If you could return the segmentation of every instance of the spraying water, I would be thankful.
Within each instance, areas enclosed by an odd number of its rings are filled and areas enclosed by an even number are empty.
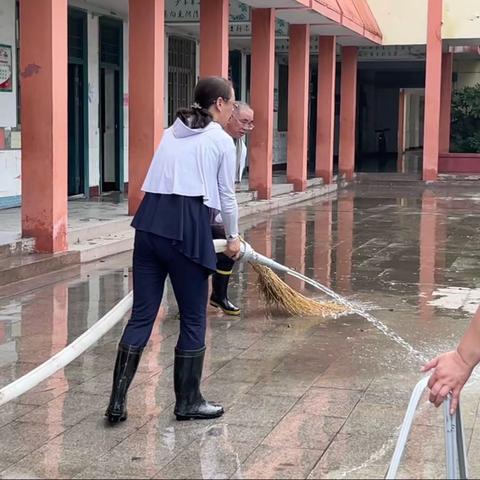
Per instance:
[[[366,311],[324,285],[301,274],[293,270],[289,269],[286,273],[311,285],[324,293],[339,303],[347,307],[349,311],[360,316],[373,325],[384,334],[408,351],[409,353],[422,362],[427,362],[428,360],[422,353],[417,350],[410,344],[381,321]]]
[[[263,264],[273,270],[279,271],[303,281],[324,293],[335,300],[340,304],[344,306],[350,311],[360,316],[366,320],[385,335],[406,350],[415,358],[424,363],[428,361],[427,357],[417,350],[409,343],[381,321],[366,311],[324,285],[298,272],[256,252],[248,243],[242,241],[241,256],[242,260]],[[214,240],[216,250],[219,251],[226,246],[226,242],[222,241]]]

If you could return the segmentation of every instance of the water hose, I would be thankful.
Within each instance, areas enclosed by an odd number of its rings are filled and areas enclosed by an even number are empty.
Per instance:
[[[97,322],[70,344],[40,365],[15,381],[0,389],[0,406],[16,398],[25,393],[70,363],[77,358],[95,343],[112,328],[121,321],[131,308],[133,303],[133,292],[130,292]],[[242,242],[242,259],[247,259],[250,261],[264,261],[268,260],[269,266],[274,264],[280,266],[280,265],[255,252],[250,245]],[[215,252],[220,253],[226,249],[227,242],[220,240],[214,240]]]

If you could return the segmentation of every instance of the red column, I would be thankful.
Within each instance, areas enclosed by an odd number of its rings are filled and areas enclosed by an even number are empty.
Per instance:
[[[67,223],[68,219],[67,192],[67,161],[68,157],[67,118],[67,0],[36,0],[34,1],[22,1],[20,11],[20,53],[20,67],[22,122],[22,235],[36,238],[36,250],[44,252],[59,252],[67,249]]]
[[[339,163],[339,171],[340,175],[344,175],[348,181],[353,179],[355,163],[355,147],[356,139],[355,135],[356,121],[356,99],[358,51],[357,47],[342,47],[341,89],[340,124]]]
[[[331,183],[333,175],[334,135],[335,84],[336,66],[336,40],[334,36],[328,36],[319,38],[318,73],[317,114],[316,169],[316,177],[322,177],[326,184]]]
[[[251,105],[255,112],[255,119],[256,127],[250,135],[249,148],[249,179],[250,189],[258,191],[258,199],[267,199],[271,198],[272,182],[273,130],[274,80],[275,30],[275,9],[252,9],[252,47],[251,70]]]
[[[229,4],[228,0],[203,0],[200,2],[200,77],[211,76],[221,76],[228,79],[229,28]]]
[[[307,163],[308,129],[309,83],[310,25],[289,25],[289,72],[288,95],[288,114],[289,118],[287,140],[287,181],[294,184],[295,191],[305,191],[307,187]]]
[[[152,159],[154,152],[158,145],[163,131],[164,99],[164,0],[129,0],[129,186],[128,190],[129,214],[133,215],[136,211],[143,196],[141,188]]]
[[[453,53],[444,53],[442,56],[442,68],[441,91],[440,118],[440,131],[439,142],[440,140],[439,149],[440,153],[448,153],[450,149],[450,138],[451,116],[452,88],[453,58]]]
[[[427,8],[428,14],[426,60],[425,97],[424,134],[423,163],[423,180],[428,181],[436,180],[438,172],[439,142],[440,130],[440,114],[442,55],[442,40],[441,35],[442,13],[442,0],[428,0],[428,6]]]

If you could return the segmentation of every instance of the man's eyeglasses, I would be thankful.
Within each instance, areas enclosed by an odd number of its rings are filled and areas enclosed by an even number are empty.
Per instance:
[[[236,119],[242,124],[242,125],[244,129],[249,130],[253,130],[255,126],[253,121],[245,120]]]

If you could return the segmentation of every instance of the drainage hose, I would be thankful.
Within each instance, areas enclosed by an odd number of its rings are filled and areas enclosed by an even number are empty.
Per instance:
[[[130,292],[97,322],[74,341],[56,354],[34,369],[8,385],[0,389],[0,406],[18,397],[31,389],[70,363],[78,357],[94,344],[113,327],[122,320],[132,307],[133,299],[133,292]],[[257,253],[253,249],[249,244],[243,242],[241,258],[248,261],[261,263],[270,267],[270,268],[282,271],[287,271],[288,269],[272,260]],[[219,240],[215,240],[214,243],[216,253],[224,252],[226,246],[226,241]]]

